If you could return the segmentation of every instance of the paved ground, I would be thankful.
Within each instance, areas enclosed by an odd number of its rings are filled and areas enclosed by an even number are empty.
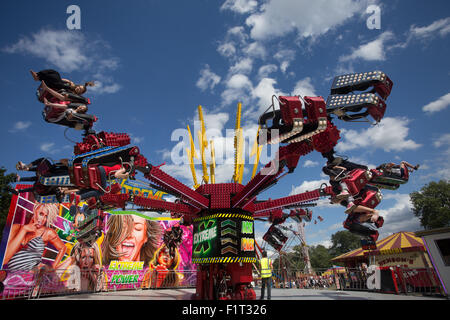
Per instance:
[[[272,300],[446,300],[439,297],[388,294],[360,291],[342,291],[330,290],[300,289],[272,289]],[[195,289],[161,289],[159,290],[136,290],[89,294],[80,294],[56,297],[40,298],[46,300],[189,300],[191,295],[195,292]],[[255,288],[257,298],[259,298],[260,288]]]

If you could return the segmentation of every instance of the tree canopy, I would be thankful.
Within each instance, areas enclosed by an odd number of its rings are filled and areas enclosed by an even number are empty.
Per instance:
[[[312,268],[315,269],[325,269],[331,267],[332,265],[331,259],[333,258],[330,253],[329,250],[325,246],[321,245],[316,245],[318,246],[311,246],[309,249],[309,254]]]
[[[416,216],[419,217],[421,225],[426,229],[431,229],[445,227],[450,227],[450,185],[449,181],[441,180],[438,182],[431,182],[422,187],[420,191],[411,193],[410,197],[413,207],[413,211]]]
[[[329,250],[330,254],[335,257],[353,250],[358,249],[361,245],[360,241],[360,237],[345,230],[339,231],[332,235],[331,238],[332,244]]]

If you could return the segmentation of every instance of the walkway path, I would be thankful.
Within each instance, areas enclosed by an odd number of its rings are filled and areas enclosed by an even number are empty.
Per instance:
[[[446,300],[439,297],[423,296],[386,294],[363,291],[342,291],[330,290],[300,289],[272,289],[272,299],[275,300]],[[158,290],[146,290],[107,292],[88,294],[80,294],[55,297],[40,298],[44,300],[189,300],[195,289],[162,289]],[[260,288],[255,288],[257,298],[259,298]]]

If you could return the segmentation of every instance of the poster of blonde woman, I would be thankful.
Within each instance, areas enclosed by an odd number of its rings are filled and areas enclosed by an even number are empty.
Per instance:
[[[154,216],[150,217],[138,212],[130,212],[136,214],[125,214],[119,211],[106,212],[99,234],[93,238],[80,237],[80,230],[96,216],[82,203],[73,215],[69,203],[37,203],[32,192],[22,192],[12,197],[10,208],[0,247],[0,266],[6,275],[3,282],[4,290],[0,295],[8,295],[19,287],[23,289],[24,295],[27,290],[36,290],[35,285],[39,283],[39,292],[50,292],[55,291],[63,293],[157,287],[171,287],[184,286],[188,283],[195,283],[195,267],[191,262],[192,242],[192,227],[180,226],[177,219]],[[15,188],[26,188],[28,185],[19,185]]]

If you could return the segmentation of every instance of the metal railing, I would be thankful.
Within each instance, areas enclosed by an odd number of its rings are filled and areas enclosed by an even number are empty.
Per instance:
[[[439,294],[444,295],[444,291],[436,273],[434,269],[428,268],[419,268],[415,269],[409,268],[394,268],[394,272],[395,278],[398,284],[399,290],[402,293],[408,294],[415,293],[427,295]]]
[[[346,269],[346,272],[336,273],[334,277],[338,282],[337,287],[341,290],[351,290],[362,291],[369,290],[367,286],[367,272],[363,270],[357,269]]]
[[[2,285],[3,290],[0,294],[0,300],[33,299],[49,296],[59,296],[73,294],[116,291],[123,290],[132,290],[174,288],[194,288],[196,284],[196,270],[175,271],[171,270],[122,270],[118,272],[105,269],[84,271],[76,268],[66,270],[14,271],[6,270],[7,276]],[[283,277],[275,273],[273,277],[273,288],[290,288],[324,290],[348,290],[369,291],[367,284],[368,275],[365,270],[359,269],[345,268],[345,270],[334,271],[316,270],[311,274],[305,274],[299,271],[291,271]],[[413,269],[396,267],[382,268],[392,289],[380,288],[373,290],[379,292],[390,292],[398,294],[444,295],[444,291],[434,269],[430,268],[423,268]],[[259,279],[255,278],[254,285],[259,286]]]
[[[38,277],[37,273],[25,271],[9,271],[5,270],[8,274],[6,278],[2,283],[2,291],[0,294],[0,298],[5,300],[20,299],[29,299],[38,294],[35,290]]]
[[[373,289],[369,289],[367,285],[368,275],[366,270],[358,268],[343,268],[336,270],[316,270],[311,274],[305,274],[301,271],[291,270],[283,276],[275,273],[273,277],[273,285],[277,288],[323,289],[346,290],[387,292],[401,294],[444,295],[445,293],[436,273],[433,268],[415,268],[390,267],[386,268],[381,268],[384,275],[383,285],[379,288]],[[384,285],[386,281],[390,285]]]
[[[44,269],[32,271],[19,271],[5,270],[7,275],[1,286],[0,300],[35,299],[48,296],[59,296],[73,294],[103,292],[126,290],[149,289],[178,288],[193,288],[196,284],[196,270],[185,270],[181,271],[165,270],[161,271],[155,270],[141,270],[137,271],[129,270],[123,270],[119,272],[112,272],[104,268],[97,270],[89,270],[85,271],[78,268],[72,268],[65,270],[55,270],[49,271]]]

